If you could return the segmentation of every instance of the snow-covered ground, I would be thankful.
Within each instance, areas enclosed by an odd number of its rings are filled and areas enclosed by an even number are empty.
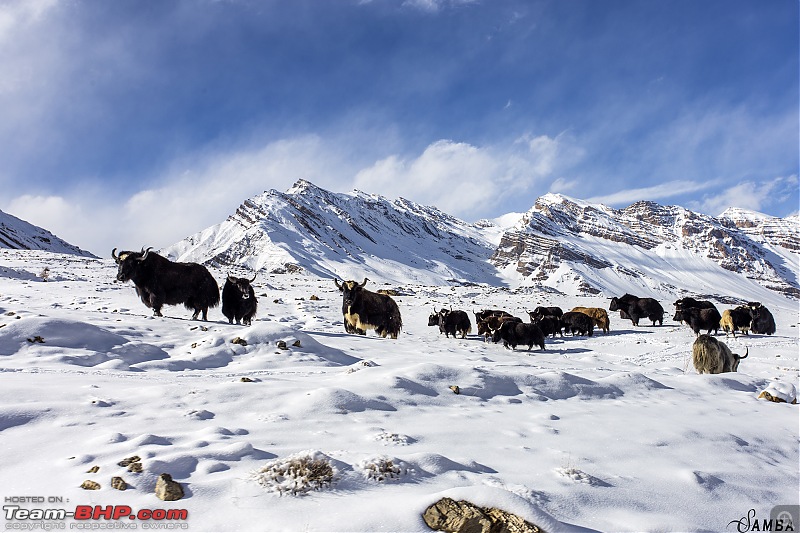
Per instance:
[[[611,334],[547,340],[546,351],[510,351],[472,334],[465,339],[447,339],[426,322],[433,308],[502,308],[520,316],[537,305],[607,307],[608,299],[537,294],[533,289],[368,284],[367,288],[396,288],[405,327],[398,340],[344,334],[340,296],[332,281],[286,275],[258,277],[259,312],[251,327],[229,325],[215,308],[208,323],[193,321],[184,307],[164,307],[165,318],[154,318],[137,298],[132,284],[116,283],[114,262],[47,253],[0,250],[0,485],[6,506],[73,509],[76,505],[129,506],[133,509],[187,509],[189,531],[428,531],[420,515],[444,495],[517,513],[548,531],[726,531],[752,509],[764,520],[775,505],[798,504],[798,406],[757,399],[762,390],[784,391],[798,385],[798,304],[777,295],[764,302],[776,317],[777,335],[725,338],[734,352],[750,351],[736,374],[698,375],[689,360],[694,333],[671,320],[672,303],[662,300],[668,316],[663,327],[635,327],[612,313]],[[257,475],[305,455],[330,464],[334,483],[306,493],[291,494],[292,480]],[[152,493],[160,473],[167,472],[185,489],[185,499],[164,503]],[[118,462],[139,455],[143,472],[131,473]],[[123,493],[110,486],[112,476],[120,476],[131,486]],[[32,520],[9,520],[6,510],[5,529],[34,524]],[[121,519],[116,525],[145,527],[154,523]],[[102,486],[94,492],[79,487],[87,479]],[[37,277],[49,266],[49,282]],[[29,502],[28,497],[44,497],[44,503]],[[751,294],[728,294],[748,301]],[[227,272],[212,271],[219,282]],[[239,336],[247,346],[230,342]]]

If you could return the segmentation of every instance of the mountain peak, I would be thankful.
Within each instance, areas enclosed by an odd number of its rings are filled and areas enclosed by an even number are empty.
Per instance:
[[[0,248],[41,250],[90,257],[95,257],[94,255],[57,237],[49,231],[13,216],[0,210]]]

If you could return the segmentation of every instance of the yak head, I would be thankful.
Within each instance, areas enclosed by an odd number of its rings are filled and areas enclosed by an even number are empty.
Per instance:
[[[359,284],[355,281],[344,281],[340,284],[338,280],[334,278],[334,281],[337,287],[343,294],[343,302],[346,307],[354,303],[360,293],[364,288],[369,278],[365,278],[363,282]]]
[[[429,315],[428,326],[438,326],[439,324],[439,315],[435,308],[434,307],[433,313]]]
[[[116,255],[116,247],[112,251],[112,257],[118,265],[118,272],[116,277],[116,281],[125,282],[131,279],[140,268],[142,264],[149,256],[152,246],[146,249],[142,248],[141,252],[123,251]]]
[[[744,356],[740,356],[737,354],[733,353],[733,360],[731,366],[731,371],[734,372],[738,371],[738,367],[741,360],[747,358],[749,353],[749,347],[746,347],[746,352]]]
[[[620,299],[616,297],[612,297],[610,303],[609,310],[614,311],[616,311],[622,309],[622,307]]]
[[[226,283],[233,287],[239,293],[241,298],[246,300],[250,298],[253,291],[251,284],[255,281],[256,275],[251,279],[245,278],[239,278],[229,275],[228,275]]]

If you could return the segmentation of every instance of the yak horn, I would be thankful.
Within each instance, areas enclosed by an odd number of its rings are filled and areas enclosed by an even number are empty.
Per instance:
[[[249,280],[251,284],[252,283],[255,281],[255,280],[257,276],[257,272],[255,273],[253,278]]]
[[[342,290],[342,285],[339,283],[337,278],[334,278],[334,280],[335,284],[340,291]]]
[[[114,262],[119,263],[119,258],[116,254],[116,248],[117,247],[113,248],[111,256],[116,261]]]
[[[147,257],[149,253],[149,252],[152,248],[153,247],[149,247],[145,250],[143,247],[141,253],[143,254],[141,258],[137,259],[140,261],[144,261]]]
[[[366,284],[368,280],[369,279],[365,277],[364,281],[358,286],[363,288]]]
[[[749,347],[746,347],[746,352],[744,356],[742,356],[739,358],[740,360],[748,357],[749,351]]]

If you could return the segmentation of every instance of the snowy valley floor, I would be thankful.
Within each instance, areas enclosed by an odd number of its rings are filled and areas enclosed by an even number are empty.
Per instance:
[[[432,308],[501,308],[519,316],[538,305],[606,307],[607,298],[570,297],[484,287],[366,286],[401,290],[408,294],[397,298],[405,326],[398,340],[348,335],[343,332],[340,295],[332,281],[285,275],[258,278],[259,312],[251,328],[227,324],[217,307],[207,323],[189,320],[191,313],[182,307],[164,307],[165,318],[153,318],[134,293],[133,284],[114,283],[115,263],[53,254],[3,251],[0,257],[0,485],[6,506],[73,509],[79,505],[188,510],[188,531],[430,531],[420,517],[428,506],[445,496],[511,511],[549,531],[736,531],[736,523],[754,509],[757,519],[768,519],[774,505],[798,504],[798,406],[756,399],[773,382],[798,385],[798,304],[778,296],[765,303],[777,318],[777,335],[723,338],[736,353],[751,352],[735,374],[697,375],[689,360],[694,333],[671,320],[672,304],[662,300],[668,316],[663,327],[634,327],[613,313],[609,335],[547,339],[546,351],[510,351],[472,334],[465,339],[447,339],[426,322]],[[257,483],[255,474],[265,466],[281,465],[304,451],[331,464],[333,484],[292,496],[288,479]],[[185,499],[165,503],[153,495],[157,477],[164,471],[185,487]],[[132,474],[118,462],[138,455],[144,471]],[[121,476],[130,486],[124,493],[109,486],[112,476]],[[155,523],[121,519],[117,525],[142,529]],[[11,519],[3,512],[6,530],[34,522]],[[79,487],[87,479],[102,486],[94,492]],[[51,270],[48,283],[36,277],[46,265]],[[44,497],[45,503],[24,502],[26,497]],[[231,343],[236,336],[246,340],[246,346]],[[275,347],[279,340],[287,341],[287,351]]]

